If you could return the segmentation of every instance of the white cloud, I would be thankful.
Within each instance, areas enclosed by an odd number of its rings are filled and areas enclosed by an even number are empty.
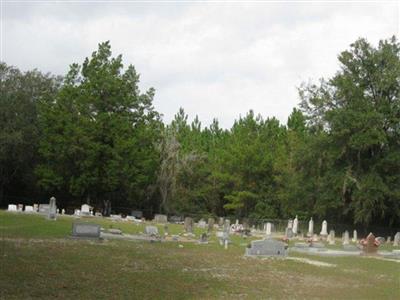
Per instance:
[[[193,118],[197,113],[204,124],[209,124],[213,117],[218,117],[222,126],[229,127],[235,118],[251,109],[265,117],[274,116],[285,122],[292,109],[298,102],[296,87],[303,81],[331,76],[338,68],[337,55],[359,37],[365,37],[375,45],[380,39],[399,33],[398,3],[374,4],[320,4],[316,3],[290,4],[263,3],[187,4],[115,4],[75,3],[31,4],[25,7],[15,3],[4,3],[3,8],[3,60],[22,69],[35,68],[63,75],[71,62],[80,62],[97,48],[97,42],[111,40],[114,54],[123,54],[125,64],[133,63],[141,75],[141,85],[143,89],[152,86],[156,88],[155,106],[169,122],[180,106]]]

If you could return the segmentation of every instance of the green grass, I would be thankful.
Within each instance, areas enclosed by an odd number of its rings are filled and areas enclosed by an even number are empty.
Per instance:
[[[400,299],[400,263],[362,257],[319,257],[293,253],[289,255],[335,264],[335,267],[319,267],[297,261],[280,259],[255,259],[243,257],[244,245],[250,241],[234,236],[232,245],[226,250],[219,246],[214,237],[208,245],[173,242],[157,243],[126,241],[106,241],[99,242],[69,239],[74,218],[61,217],[56,221],[45,220],[44,216],[16,214],[0,211],[1,252],[0,261],[0,299],[27,299],[31,298],[48,299],[183,299],[191,298],[206,299],[224,298],[277,299]],[[127,233],[138,233],[143,231],[144,225],[135,225],[131,223],[113,222],[100,218],[79,220],[99,223],[104,228],[118,228]],[[169,233],[182,233],[183,225],[169,225]],[[197,234],[204,231],[196,229]],[[164,226],[158,226],[161,232]]]

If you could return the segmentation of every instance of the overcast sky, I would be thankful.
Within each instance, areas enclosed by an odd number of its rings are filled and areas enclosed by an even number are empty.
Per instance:
[[[208,125],[215,116],[223,127],[230,127],[234,119],[251,109],[265,117],[276,117],[284,123],[292,109],[299,101],[296,88],[303,82],[333,75],[338,69],[337,55],[358,38],[363,37],[375,45],[381,40],[399,34],[399,1],[372,2],[314,2],[254,3],[238,2],[225,3],[219,2],[208,3],[188,2],[150,3],[122,1],[115,3],[81,1],[67,2],[12,2],[2,1],[1,60],[24,70],[36,68],[42,71],[62,75],[67,72],[69,64],[75,62],[80,63],[96,49],[99,42],[111,40],[113,54],[123,54],[124,65],[133,64],[141,75],[141,89],[156,88],[155,108],[164,115],[164,120],[169,122],[180,107],[184,108],[191,120],[197,114],[204,125]]]

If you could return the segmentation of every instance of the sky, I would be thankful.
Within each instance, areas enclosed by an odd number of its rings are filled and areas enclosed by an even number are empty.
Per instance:
[[[399,36],[400,20],[400,1],[300,1],[224,1],[201,2],[187,1],[149,2],[119,1],[115,2],[99,1],[13,1],[1,0],[1,60],[25,71],[35,68],[58,75],[65,75],[71,63],[80,63],[97,48],[98,43],[110,40],[114,56],[122,53],[124,65],[133,64],[140,75],[140,87],[143,92],[153,86],[156,90],[154,105],[156,110],[162,113],[165,122],[170,122],[181,106],[192,120],[197,115],[206,127],[216,117],[222,127],[229,128],[239,116],[243,116],[251,109],[265,118],[274,116],[284,123],[294,107],[300,102],[297,89],[304,82],[316,82],[320,78],[330,78],[340,69],[337,57],[340,52],[349,49],[351,43],[362,36],[374,45],[394,35]]]

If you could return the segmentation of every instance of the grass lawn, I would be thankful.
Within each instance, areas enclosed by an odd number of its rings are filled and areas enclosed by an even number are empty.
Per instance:
[[[152,243],[146,242],[106,240],[100,242],[70,239],[73,217],[59,217],[57,221],[46,220],[43,216],[16,214],[0,211],[0,299],[55,299],[180,299],[195,298],[210,299],[214,298],[285,299],[400,299],[400,263],[364,257],[321,257],[290,253],[291,256],[334,264],[330,267],[316,266],[300,261],[288,259],[256,259],[243,257],[245,245],[250,241],[235,236],[232,244],[227,251],[218,244],[214,237],[208,245],[174,242]],[[106,228],[119,228],[125,233],[137,233],[143,231],[144,226],[130,223],[116,223],[100,218],[88,219]],[[169,225],[169,233],[178,233],[183,231],[183,225]],[[163,233],[163,226],[158,227]],[[203,231],[196,229],[198,234]]]

